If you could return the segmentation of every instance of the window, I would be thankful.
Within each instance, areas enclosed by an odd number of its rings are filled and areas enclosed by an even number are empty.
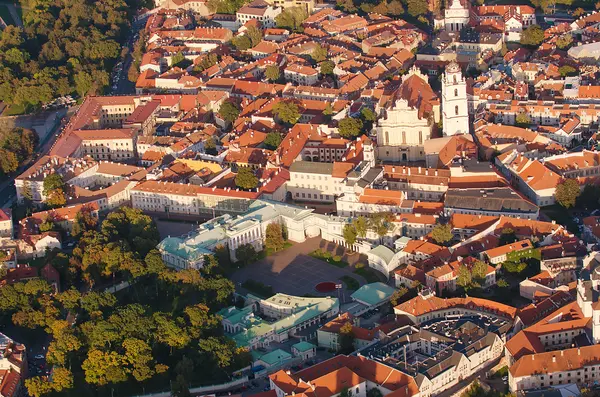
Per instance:
[[[454,96],[457,97],[458,97],[458,91],[456,88],[454,91]]]
[[[455,115],[458,115],[459,113],[459,107],[457,106],[455,106]]]

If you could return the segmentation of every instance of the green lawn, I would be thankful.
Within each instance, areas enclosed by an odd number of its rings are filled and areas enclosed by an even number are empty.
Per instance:
[[[344,268],[349,266],[348,262],[343,261],[340,256],[333,256],[328,252],[320,250],[317,250],[310,253],[309,255],[314,258],[324,261],[330,264],[340,268]]]
[[[250,279],[242,283],[242,287],[246,289],[252,293],[266,299],[274,295],[272,287],[264,284],[262,282]]]
[[[2,4],[0,4],[0,16],[4,21],[7,25],[15,25],[16,27],[16,23],[12,17],[7,6]]]
[[[372,283],[382,281],[379,275],[379,272],[367,267],[361,267],[363,268],[358,268],[354,270],[354,273],[363,277],[364,277],[367,282],[368,283]]]
[[[3,113],[4,116],[15,116],[25,114],[27,111],[26,107],[22,105],[9,105],[8,107]]]
[[[344,276],[339,279],[347,286],[345,287],[349,290],[355,290],[359,289],[360,285],[358,281],[352,277],[348,276]]]

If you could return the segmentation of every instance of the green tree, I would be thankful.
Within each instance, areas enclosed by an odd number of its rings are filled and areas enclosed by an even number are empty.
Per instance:
[[[238,261],[239,261],[246,265],[255,262],[257,259],[257,252],[251,244],[245,244],[238,247],[235,252],[235,255]]]
[[[578,71],[573,67],[569,65],[565,65],[560,67],[559,68],[559,72],[561,76],[561,77],[572,76],[576,76],[578,73]]]
[[[365,238],[369,227],[369,220],[364,216],[361,215],[353,219],[352,223],[356,231],[358,237]]]
[[[371,388],[366,392],[367,397],[383,397],[383,395],[382,393],[379,389],[375,388]]]
[[[515,119],[515,124],[518,126],[523,126],[521,127],[528,126],[531,122],[530,118],[527,113],[518,113]]]
[[[280,77],[280,70],[278,65],[268,65],[265,70],[265,76],[272,82],[273,82],[277,81]]]
[[[261,30],[253,26],[252,26],[247,29],[246,34],[250,40],[252,48],[253,47],[257,45],[261,42],[263,37],[262,32]]]
[[[83,71],[76,74],[74,80],[75,78],[75,86],[78,93],[82,98],[93,90],[94,84],[94,80],[92,76],[88,73]]]
[[[340,347],[340,354],[349,354],[355,351],[354,347],[355,337],[352,324],[350,322],[346,322],[340,329],[339,343]]]
[[[292,101],[278,101],[273,107],[273,112],[278,119],[287,124],[293,125],[297,123],[300,118],[300,114],[299,109],[297,104]]]
[[[567,49],[571,46],[573,42],[573,38],[572,35],[567,33],[557,38],[556,43],[557,47],[562,50],[566,50]]]
[[[400,16],[400,15],[404,14],[404,8],[401,1],[396,0],[392,0],[388,5],[388,13],[393,16]]]
[[[72,372],[68,369],[63,367],[55,367],[53,368],[51,385],[54,391],[59,392],[65,390],[72,389],[74,381]]]
[[[48,193],[45,201],[47,205],[51,207],[52,208],[57,208],[64,207],[66,204],[66,197],[62,189],[56,189]]]
[[[320,66],[320,73],[324,75],[333,75],[335,66],[335,62],[328,60],[324,60],[326,61],[321,62],[319,66]]]
[[[275,19],[278,28],[288,29],[293,31],[298,32],[302,30],[302,22],[308,17],[308,13],[304,7],[291,7],[283,10]]]
[[[389,11],[388,6],[386,1],[381,1],[379,4],[374,7],[373,7],[372,11],[379,14],[384,15],[388,15]]]
[[[327,103],[323,111],[323,115],[330,119],[333,114],[333,110],[332,106],[330,102],[327,102]]]
[[[590,184],[586,184],[583,189],[577,200],[577,206],[580,206],[586,209],[592,209],[600,207],[600,186]]]
[[[258,179],[251,168],[247,167],[240,167],[237,173],[235,178],[235,182],[236,186],[242,189],[247,190],[255,189],[258,185]]]
[[[30,396],[35,397],[41,397],[41,396],[49,393],[53,390],[52,386],[48,380],[43,378],[39,376],[36,376],[31,378],[25,379],[25,386]]]
[[[232,40],[232,44],[235,46],[237,50],[243,51],[248,49],[252,47],[252,43],[250,38],[246,35],[236,35]]]
[[[171,57],[171,65],[173,66],[177,66],[179,65],[186,60],[186,59],[184,55],[181,51],[179,51]]]
[[[120,354],[114,351],[108,352],[104,352],[100,350],[91,349],[81,366],[85,373],[85,379],[87,383],[102,386],[111,383],[117,383],[125,381],[127,377],[123,366],[124,362],[124,357]]]
[[[189,384],[182,375],[177,375],[176,379],[171,384],[171,389],[172,387],[171,393],[173,397],[191,397],[191,394],[189,390]]]
[[[390,300],[393,306],[396,306],[401,303],[401,299],[408,293],[408,289],[405,287],[400,287],[398,290],[394,291]]]
[[[544,38],[544,32],[542,28],[538,25],[531,25],[522,32],[520,40],[521,45],[532,47],[537,47],[543,42]]]
[[[344,387],[340,392],[339,397],[352,397],[352,394],[349,388],[348,387]]]
[[[346,224],[343,229],[343,236],[345,241],[348,245],[352,246],[356,243],[357,237],[357,232],[355,228],[352,224]]]
[[[480,281],[484,281],[486,277],[488,268],[488,266],[485,262],[478,260],[476,260],[473,264],[471,268],[471,272],[473,279]]]
[[[280,144],[282,140],[280,133],[273,131],[269,133],[268,133],[264,141],[263,142],[267,148],[271,150],[275,150]]]
[[[271,250],[271,252],[276,252],[282,250],[285,246],[285,241],[283,237],[281,225],[277,223],[272,223],[267,226],[265,234],[265,245],[267,249]]]
[[[317,45],[313,51],[310,55],[314,62],[319,63],[325,61],[327,58],[327,49],[322,46],[318,43]]]
[[[218,112],[221,117],[228,123],[232,123],[239,117],[240,111],[237,105],[233,102],[229,101],[224,101],[221,105]]]
[[[362,121],[360,119],[349,117],[347,117],[339,121],[338,126],[338,131],[339,135],[347,139],[351,139],[360,135],[363,125]]]
[[[376,213],[371,216],[369,220],[369,226],[379,237],[381,239],[386,236],[391,229],[392,225],[391,226],[390,220],[391,216],[387,213]]]
[[[217,155],[218,153],[215,140],[211,137],[209,137],[203,142],[204,144],[204,150],[206,154],[213,155]]]
[[[53,220],[49,217],[47,217],[45,221],[39,225],[39,231],[42,232],[54,231],[56,226]]]
[[[438,244],[444,245],[450,242],[453,238],[452,229],[449,224],[437,224],[432,231],[432,237],[434,241]]]
[[[427,14],[428,10],[428,4],[426,0],[407,0],[408,10],[407,8],[408,14],[409,14],[414,17],[417,17],[421,15]]]
[[[504,228],[501,232],[499,240],[499,244],[500,246],[510,244],[517,241],[516,233],[515,233],[514,229],[510,228]]]
[[[458,269],[457,279],[456,284],[464,288],[466,288],[470,286],[472,282],[472,275],[469,269],[465,265],[461,265]]]
[[[12,152],[0,148],[0,171],[5,174],[10,174],[18,169],[19,163],[16,154]]]
[[[59,189],[64,190],[65,184],[63,179],[61,175],[57,173],[52,173],[44,178],[43,185],[43,192],[46,196],[52,191]]]
[[[575,206],[578,197],[580,193],[580,188],[578,183],[576,179],[567,178],[563,180],[556,186],[555,195],[554,195],[557,202],[562,206],[567,209]]]

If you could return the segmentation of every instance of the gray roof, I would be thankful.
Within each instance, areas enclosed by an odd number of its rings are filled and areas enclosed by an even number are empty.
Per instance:
[[[310,162],[306,161],[295,161],[290,167],[290,172],[310,173],[319,174],[323,174],[332,175],[333,169],[333,163]]]
[[[514,190],[508,187],[502,187],[500,188],[474,189],[465,189],[449,188],[445,196],[444,207],[469,210],[478,210],[500,212],[528,212],[533,213],[537,212],[539,208],[531,202],[517,194]]]

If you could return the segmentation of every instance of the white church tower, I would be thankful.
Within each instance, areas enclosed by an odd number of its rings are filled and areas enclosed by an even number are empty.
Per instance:
[[[469,128],[468,100],[467,96],[466,82],[461,72],[460,66],[455,62],[451,62],[446,68],[445,73],[442,78],[442,100],[443,122],[443,131],[445,136],[451,136],[457,134],[469,134]]]

